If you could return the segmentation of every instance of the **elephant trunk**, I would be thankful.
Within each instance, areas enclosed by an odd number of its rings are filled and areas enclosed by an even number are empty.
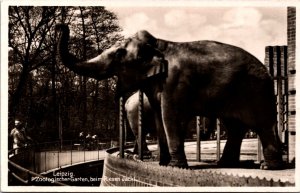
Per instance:
[[[94,58],[87,61],[81,61],[73,55],[74,54],[69,53],[68,44],[69,43],[70,31],[68,26],[63,24],[60,24],[56,25],[56,30],[61,32],[58,41],[58,48],[57,46],[58,51],[62,64],[74,72],[80,75],[89,77],[94,78],[98,80],[101,80],[106,79],[113,76],[112,72],[109,70],[109,66],[102,55],[100,55]]]

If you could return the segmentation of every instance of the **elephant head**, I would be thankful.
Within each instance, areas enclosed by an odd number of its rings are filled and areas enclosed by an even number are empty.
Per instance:
[[[165,76],[167,71],[167,62],[162,53],[151,45],[155,38],[148,39],[152,35],[143,35],[140,33],[133,37],[127,39],[121,44],[115,45],[104,51],[96,57],[85,61],[81,61],[69,52],[68,46],[70,30],[68,26],[63,24],[58,24],[55,29],[61,32],[59,37],[58,46],[58,50],[62,63],[71,70],[80,75],[89,77],[101,80],[116,76],[118,77],[118,82],[119,92],[127,91],[130,89],[135,89],[141,85],[144,81],[156,76],[159,75]]]

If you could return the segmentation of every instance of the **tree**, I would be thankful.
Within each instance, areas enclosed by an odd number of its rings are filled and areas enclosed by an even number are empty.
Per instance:
[[[101,53],[103,49],[106,49],[116,42],[124,38],[117,33],[121,30],[120,29],[117,24],[117,20],[116,15],[104,9],[104,7],[76,7],[73,11],[73,18],[70,27],[72,36],[70,45],[72,54],[73,53],[83,60]],[[114,79],[99,81],[89,78],[76,76],[75,74],[78,86],[76,91],[81,94],[74,98],[78,107],[76,110],[77,114],[68,116],[77,121],[76,121],[77,127],[73,126],[74,130],[78,128],[88,131],[97,133],[101,136],[103,129],[107,130],[112,128],[116,118],[110,114],[114,114],[115,109],[113,97],[115,87],[115,83]]]
[[[14,57],[14,63],[10,63],[10,67],[14,65],[20,65],[21,67],[19,78],[19,80],[14,90],[10,90],[9,113],[9,117],[14,119],[19,110],[19,107],[22,95],[26,92],[27,81],[30,76],[30,72],[49,62],[51,56],[47,48],[44,43],[49,32],[54,23],[56,16],[56,7],[21,7],[9,7],[9,46],[12,50]]]
[[[59,63],[57,59],[56,46],[57,37],[54,29],[56,23],[68,23],[72,31],[71,43],[72,41],[71,50],[74,54],[80,55],[82,59],[101,53],[102,51],[123,38],[119,33],[120,29],[118,25],[116,15],[108,11],[103,7],[43,7],[21,6],[10,6],[9,11],[9,105],[9,119],[13,120],[17,117],[22,117],[34,131],[33,133],[41,140],[50,140],[57,139],[58,125],[58,118],[60,117],[63,123],[64,132],[72,139],[83,127],[89,129],[93,132],[98,132],[99,136],[103,133],[107,136],[107,131],[101,133],[101,129],[107,130],[112,128],[116,119],[114,115],[114,100],[115,81],[112,79],[105,81],[97,81],[93,79],[80,77],[67,69]]]

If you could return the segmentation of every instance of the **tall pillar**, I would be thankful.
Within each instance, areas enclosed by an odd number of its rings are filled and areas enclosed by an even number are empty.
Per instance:
[[[287,32],[288,54],[288,64],[289,94],[289,102],[288,100],[289,105],[288,110],[289,108],[289,118],[288,122],[289,130],[289,161],[293,160],[295,157],[295,145],[296,123],[296,84],[295,86],[296,80],[295,82],[296,74],[296,7],[288,7],[287,10]]]

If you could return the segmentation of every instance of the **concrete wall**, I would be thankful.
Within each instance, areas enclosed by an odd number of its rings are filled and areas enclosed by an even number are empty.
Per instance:
[[[277,186],[294,186],[294,183],[286,182],[279,180],[268,179],[264,177],[256,177],[257,173],[261,173],[263,174],[268,173],[264,170],[257,170],[255,173],[255,178],[246,175],[238,168],[239,176],[228,172],[228,174],[218,171],[212,172],[211,170],[201,169],[192,170],[188,169],[181,169],[173,167],[168,167],[160,166],[156,163],[136,161],[129,159],[123,159],[118,157],[114,154],[107,153],[105,157],[102,179],[101,180],[101,186],[140,186],[144,187],[161,186],[169,186],[173,187],[180,186],[192,186],[196,187],[205,186]],[[272,176],[276,176],[274,173]]]

